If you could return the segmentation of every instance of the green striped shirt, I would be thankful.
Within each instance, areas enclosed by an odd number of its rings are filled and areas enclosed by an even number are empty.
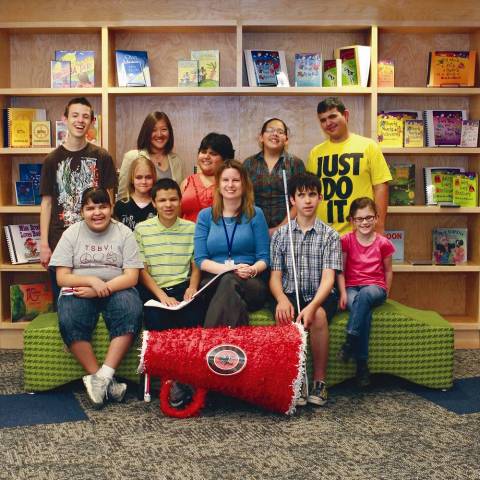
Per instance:
[[[187,280],[190,270],[191,262],[193,258],[195,223],[179,218],[169,229],[159,221],[158,216],[145,221],[138,223],[135,228],[135,234],[139,249],[139,257],[146,265],[149,273],[160,288],[176,285]]]

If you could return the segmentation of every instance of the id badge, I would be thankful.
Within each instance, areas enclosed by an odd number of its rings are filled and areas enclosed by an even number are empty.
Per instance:
[[[224,263],[226,263],[224,264],[230,267],[233,267],[235,264],[233,259],[229,258],[227,259],[226,259]]]

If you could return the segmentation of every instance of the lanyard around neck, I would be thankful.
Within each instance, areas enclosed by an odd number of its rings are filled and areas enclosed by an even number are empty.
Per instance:
[[[222,221],[226,238],[228,251],[228,259],[232,259],[231,255],[233,246],[234,237],[238,224],[236,220],[235,223],[231,238],[229,237],[225,221],[223,215],[222,217]]]

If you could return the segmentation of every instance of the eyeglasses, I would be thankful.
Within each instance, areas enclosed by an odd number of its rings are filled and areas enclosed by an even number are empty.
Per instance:
[[[371,223],[375,220],[376,216],[374,215],[367,215],[369,216],[361,217],[353,217],[353,219],[355,223],[360,224],[364,222],[362,221],[366,221],[367,223]]]
[[[280,128],[277,128],[269,127],[265,129],[264,133],[271,134],[275,133],[281,136],[286,135],[286,131],[284,129]]]

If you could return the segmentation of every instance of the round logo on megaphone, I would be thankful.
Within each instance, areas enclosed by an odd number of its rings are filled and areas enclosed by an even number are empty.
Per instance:
[[[216,374],[225,376],[234,375],[240,372],[245,368],[247,361],[246,353],[238,346],[227,344],[222,344],[211,349],[206,356],[207,364],[210,370]]]

